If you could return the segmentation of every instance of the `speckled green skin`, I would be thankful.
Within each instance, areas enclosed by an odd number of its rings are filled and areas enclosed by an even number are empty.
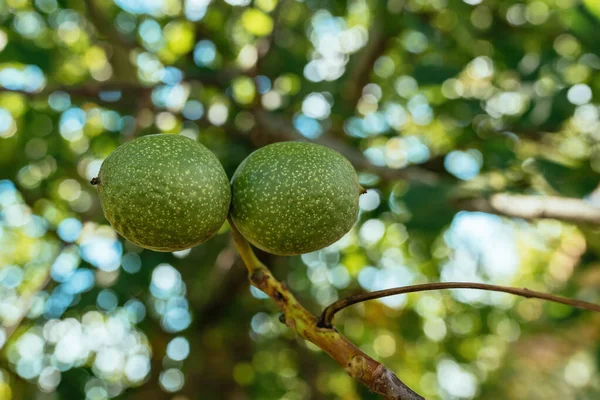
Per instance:
[[[219,230],[227,217],[231,196],[228,178],[217,158],[207,148],[193,140],[183,136],[166,134],[144,136],[118,147],[103,163],[100,170],[98,188],[104,214],[115,230],[130,241],[142,247],[158,251],[176,251],[192,247],[209,239]]]
[[[238,168],[232,179],[232,206],[230,214],[233,221],[244,237],[254,245],[267,252],[280,255],[295,255],[315,251],[334,243],[350,230],[358,216],[358,200],[362,189],[358,182],[356,173],[351,164],[340,154],[326,147],[302,142],[282,142],[263,147],[246,158]]]

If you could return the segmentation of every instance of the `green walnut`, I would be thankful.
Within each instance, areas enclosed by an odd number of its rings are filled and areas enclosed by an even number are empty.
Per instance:
[[[213,153],[196,141],[180,135],[159,134],[144,136],[120,146],[106,158],[100,169],[99,176],[91,181],[97,185],[104,214],[114,229],[130,241],[142,247],[158,251],[175,251],[189,248],[210,239],[222,226],[227,216],[231,198],[230,185],[223,167]]]
[[[297,255],[322,249],[338,240],[351,229],[357,218],[359,197],[364,191],[359,184],[355,170],[347,159],[335,151],[323,146],[301,142],[281,142],[264,147],[254,152],[241,163],[232,179],[232,206],[230,215],[235,225],[246,239],[257,247],[267,252],[279,255]]]

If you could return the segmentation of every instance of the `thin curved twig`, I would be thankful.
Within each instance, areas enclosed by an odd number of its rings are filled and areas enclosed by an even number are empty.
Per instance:
[[[319,347],[332,357],[349,375],[363,383],[373,392],[388,400],[424,400],[424,398],[413,391],[407,386],[387,367],[370,357],[336,330],[319,328],[316,317],[303,307],[285,285],[277,280],[270,271],[256,256],[250,245],[237,229],[232,221],[228,220],[237,249],[248,270],[251,284],[267,294],[279,307],[283,313],[281,320],[291,329],[295,331],[303,338]]]
[[[507,293],[529,298],[535,298],[567,305],[592,311],[600,312],[600,305],[595,304],[579,300],[566,298],[546,293],[535,291],[525,288],[518,288],[480,283],[464,282],[438,282],[413,285],[364,293],[338,300],[327,307],[318,318],[318,326],[322,328],[332,328],[333,319],[336,313],[349,306],[362,302],[389,296],[417,292],[447,289],[473,289]]]

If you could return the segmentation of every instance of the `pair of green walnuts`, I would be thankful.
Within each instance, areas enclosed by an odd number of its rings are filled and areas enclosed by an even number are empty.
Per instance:
[[[142,247],[158,251],[176,251],[186,249],[204,242],[216,234],[229,214],[236,227],[249,242],[267,252],[279,255],[295,255],[315,251],[334,243],[350,230],[357,218],[359,197],[364,191],[359,184],[356,173],[351,164],[340,154],[323,146],[300,142],[281,142],[264,147],[251,154],[240,164],[230,183],[222,166],[214,154],[200,143],[184,136],[168,134],[158,134],[141,137],[118,147],[102,164],[98,177],[91,181],[97,185],[104,214],[115,230],[128,240]]]

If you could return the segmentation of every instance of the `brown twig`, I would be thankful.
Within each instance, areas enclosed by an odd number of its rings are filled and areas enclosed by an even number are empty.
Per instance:
[[[544,218],[551,218],[567,222],[577,223],[600,224],[600,207],[597,207],[581,199],[550,196],[519,195],[515,194],[499,193],[486,198],[480,197],[456,200],[454,203],[457,208],[473,211],[479,211],[511,217],[521,218],[529,220]]]
[[[318,144],[324,145],[341,153],[354,165],[357,170],[376,174],[383,182],[390,182],[398,180],[410,180],[433,185],[439,181],[439,176],[435,173],[416,166],[411,166],[398,169],[373,165],[361,151],[339,139],[328,137],[322,137],[312,141]],[[119,90],[124,95],[137,99],[148,95],[154,88],[144,86],[138,83],[118,82],[106,82],[91,85],[73,86],[50,86],[39,92],[16,91],[0,87],[0,92],[6,92],[19,93],[32,98],[39,96],[46,96],[56,91],[63,91],[74,97],[92,99],[96,102],[114,107],[115,103],[102,102],[98,97],[101,92]],[[267,135],[271,142],[298,140],[311,141],[302,136],[293,126],[289,120],[260,109],[254,109],[252,113],[263,134]],[[201,74],[185,81],[191,83],[196,81],[203,84],[225,88],[228,77],[221,74]]]
[[[324,328],[332,328],[333,319],[336,313],[351,305],[370,300],[396,295],[417,292],[447,289],[473,289],[507,293],[529,298],[535,298],[567,305],[593,311],[600,312],[600,305],[595,304],[579,300],[565,298],[546,293],[535,291],[525,288],[518,288],[471,282],[441,282],[437,283],[428,283],[395,288],[365,293],[352,296],[336,301],[327,307],[318,318],[318,326]]]
[[[328,354],[352,377],[363,383],[373,392],[389,400],[423,400],[424,398],[410,389],[389,369],[366,354],[346,338],[334,329],[325,329],[317,326],[317,318],[303,307],[283,283],[277,281],[268,268],[257,258],[249,244],[237,229],[230,219],[229,224],[239,253],[247,267],[251,284],[267,294],[279,307],[284,314],[282,320],[287,326],[295,331],[306,340],[316,345]]]

